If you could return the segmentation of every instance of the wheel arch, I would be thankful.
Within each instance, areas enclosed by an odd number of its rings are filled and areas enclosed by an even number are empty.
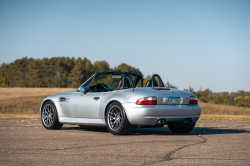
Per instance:
[[[62,128],[63,124],[61,124],[58,118],[58,113],[56,105],[54,101],[48,98],[49,99],[44,99],[44,100],[41,105],[40,110],[40,115],[43,126],[47,129],[58,129]],[[51,102],[51,105],[52,103],[54,108],[53,109],[55,108],[55,110],[53,114],[54,116],[52,123],[50,126],[46,126],[44,123],[42,112],[42,108],[44,107],[47,102]]]
[[[127,117],[127,118],[130,123],[130,118],[128,115],[130,111],[125,109],[129,109],[124,106],[128,103],[135,103],[138,99],[143,97],[148,96],[146,93],[139,91],[137,92],[132,89],[123,89],[125,90],[120,90],[112,92],[109,92],[105,94],[102,98],[100,106],[100,111],[99,116],[101,119],[105,119],[106,113],[107,110],[111,103],[115,102],[119,102],[123,108]]]
[[[41,116],[42,109],[46,102],[50,101],[54,103],[53,101],[54,100],[49,99],[45,99],[42,103],[40,109],[40,114]],[[54,105],[55,105],[56,104],[54,104]]]
[[[127,114],[127,113],[123,105],[120,101],[116,100],[112,100],[110,101],[109,101],[105,108],[104,115],[104,119],[106,119],[106,113],[108,109],[108,108],[113,102],[117,102],[120,103],[123,108],[125,112],[125,114],[129,122],[130,122],[128,117]]]
[[[108,107],[114,102],[119,102],[120,104],[122,103],[116,100],[112,100],[110,101],[109,101],[105,108],[104,114],[104,118],[105,118]]]

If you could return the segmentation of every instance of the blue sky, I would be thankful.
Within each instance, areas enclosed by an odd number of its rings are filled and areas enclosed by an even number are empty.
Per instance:
[[[154,73],[160,74],[164,82],[169,81],[180,89],[187,88],[191,85],[196,90],[208,88],[215,92],[226,91],[250,90],[250,1],[237,0],[179,1],[158,0],[114,1],[95,0],[91,1],[76,0],[72,1],[54,0],[35,1],[31,0],[0,0],[0,63],[9,63],[19,58],[26,57],[40,58],[57,56],[74,57],[87,57],[92,63],[98,60],[106,60],[112,68],[122,63],[126,63],[140,69],[145,76]]]

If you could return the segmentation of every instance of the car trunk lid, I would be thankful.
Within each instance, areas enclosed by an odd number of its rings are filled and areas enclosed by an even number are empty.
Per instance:
[[[156,96],[157,98],[157,105],[182,105],[189,104],[190,97],[195,95],[189,92],[176,89],[172,88],[164,87],[153,87],[155,88],[149,87],[146,87],[142,88],[136,88],[136,91],[142,91],[146,93],[150,96]]]

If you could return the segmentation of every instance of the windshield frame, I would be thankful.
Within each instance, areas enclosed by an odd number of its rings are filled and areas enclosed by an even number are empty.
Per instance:
[[[96,73],[93,75],[83,83],[77,90],[77,92],[80,88],[80,87],[85,88],[86,88],[87,92],[89,88],[95,78],[101,75],[108,74],[117,75],[121,75],[123,79],[124,75],[128,76],[131,80],[134,87],[132,88],[135,88],[141,79],[141,85],[143,88],[143,79],[142,75],[138,73],[128,72],[98,72],[100,73]],[[134,80],[132,79],[131,75],[136,76]],[[124,82],[124,81],[125,80],[121,81]],[[124,83],[123,84],[124,86]]]

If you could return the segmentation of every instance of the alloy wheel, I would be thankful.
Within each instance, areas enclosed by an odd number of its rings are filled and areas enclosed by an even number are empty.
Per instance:
[[[52,126],[52,125],[54,121],[54,114],[55,112],[53,106],[50,104],[48,104],[43,108],[42,113],[42,118],[44,125],[48,127]]]
[[[116,105],[112,106],[109,110],[108,115],[108,124],[111,130],[112,129],[114,131],[120,130],[119,129],[122,125],[122,110],[117,106]]]

